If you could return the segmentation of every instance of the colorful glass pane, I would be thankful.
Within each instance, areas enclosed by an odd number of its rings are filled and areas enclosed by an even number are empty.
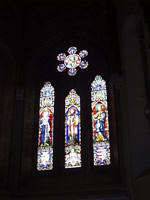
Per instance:
[[[68,49],[68,53],[71,54],[75,54],[77,52],[77,48],[75,47],[71,47]]]
[[[82,61],[79,66],[81,69],[84,69],[88,67],[88,62],[86,61]]]
[[[69,69],[68,74],[68,75],[73,76],[77,73],[77,70],[75,69]]]
[[[67,58],[65,53],[61,53],[59,55],[58,53],[57,60],[62,61],[64,61],[64,64],[61,64],[57,66],[57,70],[60,72],[64,71],[67,68],[69,68],[68,73],[68,75],[72,76],[76,75],[77,71],[77,69],[75,69],[79,66],[82,69],[84,69],[88,67],[88,62],[86,61],[82,61],[81,63],[81,58],[83,58],[87,56],[88,54],[89,53],[85,50],[80,51],[79,56],[77,53],[76,55],[77,49],[76,47],[70,47],[68,50],[69,56],[68,54]]]
[[[107,96],[106,83],[102,78],[100,75],[97,75],[91,85],[91,99],[92,105],[91,103],[92,109],[92,119],[93,139],[93,150],[94,166],[105,165],[109,165],[110,163],[110,152],[109,133],[109,128],[108,115]]]
[[[66,58],[64,63],[67,68],[76,68],[78,65],[79,67],[79,65],[81,61],[81,60],[80,56],[76,54],[71,54],[73,55],[68,55]]]
[[[77,95],[75,90],[73,88],[69,93],[65,100],[65,168],[74,168],[81,167],[81,134],[80,115],[80,97]]]
[[[61,64],[57,66],[57,70],[60,72],[64,71],[66,68],[67,67],[63,64]]]
[[[47,170],[52,170],[53,168],[53,144],[54,122],[54,89],[50,82],[46,82],[40,92],[40,100],[39,119],[39,130],[38,145],[37,164],[37,169],[38,171]]]
[[[64,61],[66,57],[66,54],[64,53],[60,53],[59,55],[58,53],[57,60],[62,61]]]
[[[80,51],[79,56],[82,58],[86,57],[88,54],[89,53],[85,50],[81,50],[83,51]]]

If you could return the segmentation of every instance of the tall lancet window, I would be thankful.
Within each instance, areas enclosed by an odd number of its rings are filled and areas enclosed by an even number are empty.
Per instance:
[[[81,167],[81,134],[80,115],[80,97],[77,95],[75,90],[73,88],[69,93],[65,100],[65,168],[74,168]]]
[[[54,134],[53,136],[54,130],[54,89],[50,82],[45,82],[44,87],[41,89],[40,94],[40,100],[39,119],[39,130],[38,145],[37,164],[37,170],[41,171],[42,170],[52,170],[53,168],[53,140]]]
[[[107,96],[106,82],[102,78],[100,75],[97,75],[91,85],[91,97],[92,115],[92,119],[93,139],[93,152],[94,166],[105,165],[109,165],[110,163],[110,152],[109,133],[109,128],[108,115]]]

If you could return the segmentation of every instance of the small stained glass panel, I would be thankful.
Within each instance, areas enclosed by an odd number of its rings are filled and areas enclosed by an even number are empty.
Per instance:
[[[67,67],[63,64],[61,64],[57,66],[57,70],[60,72],[64,71],[66,68]]]
[[[38,170],[49,170],[47,169],[51,170],[53,167],[53,148],[48,146],[49,147],[39,147],[38,150]]]
[[[47,170],[52,170],[53,168],[53,144],[54,122],[53,123],[54,117],[54,89],[50,82],[46,82],[41,90],[40,95],[40,100],[39,119],[39,131],[38,144],[37,163],[37,169],[38,171]]]
[[[60,53],[59,55],[58,53],[57,60],[60,61],[64,61],[66,57],[66,54],[64,53]]]
[[[81,52],[80,50],[79,56],[82,58],[86,57],[88,55],[88,51],[86,50],[82,50]]]
[[[106,142],[99,144],[95,144],[93,145],[94,157],[94,166],[105,165],[109,165],[110,163],[110,146],[108,142]]]
[[[79,67],[79,65],[81,61],[81,59],[79,55],[75,54],[71,55],[70,55],[66,57],[65,62],[64,62],[66,67],[69,68],[76,68],[78,65]]]
[[[65,168],[74,168],[81,167],[81,134],[80,115],[80,97],[77,95],[75,90],[73,88],[69,93],[65,100]]]
[[[73,76],[77,73],[77,70],[75,69],[69,69],[68,74],[68,75]]]
[[[68,53],[71,54],[75,54],[77,52],[77,48],[75,47],[71,47],[68,49]]]
[[[88,67],[88,62],[86,61],[82,61],[79,66],[81,69],[84,69]]]
[[[97,75],[91,85],[91,99],[92,115],[92,119],[93,139],[93,150],[94,166],[105,165],[109,165],[110,163],[110,151],[109,132],[108,112],[107,97],[106,82],[104,81],[100,75]]]

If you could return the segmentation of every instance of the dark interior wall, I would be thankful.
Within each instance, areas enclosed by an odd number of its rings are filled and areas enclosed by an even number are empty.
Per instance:
[[[149,168],[150,159],[147,159],[149,152],[149,122],[146,117],[144,110],[148,100],[147,84],[148,76],[148,71],[146,74],[146,69],[149,67],[146,62],[147,50],[145,39],[143,14],[141,8],[138,3],[139,2],[134,2],[130,3],[126,3],[124,7],[123,4],[117,3],[117,8],[119,16],[122,16],[118,20],[118,25],[120,44],[120,50],[122,62],[123,73],[125,84],[126,99],[128,108],[128,131],[130,139],[131,157],[133,176],[137,177]],[[141,132],[145,139],[141,141]],[[137,123],[140,124],[140,126],[137,126]]]
[[[1,146],[0,144],[1,159],[0,172],[1,170],[0,176],[1,182],[1,186],[3,189],[7,187],[8,187],[8,183],[9,167],[10,162],[11,142],[12,133],[13,121],[13,108],[15,96],[15,87],[16,67],[13,56],[12,55],[10,50],[5,42],[1,38],[0,43],[0,47],[1,45],[0,52],[0,63],[1,69],[0,78],[1,82],[0,87],[0,94],[1,98],[0,103],[1,118],[0,123],[0,132],[1,132],[0,136]]]
[[[126,4],[122,4],[118,1],[116,1],[116,9],[118,17],[117,16],[120,48],[121,61],[122,65],[125,87],[126,99],[125,99],[127,107],[126,106],[127,119],[128,121],[127,130],[129,138],[129,143],[130,149],[129,154],[132,173],[131,173],[133,189],[134,199],[140,200],[141,199],[149,199],[150,197],[149,191],[150,181],[149,177],[150,161],[149,157],[150,147],[149,122],[149,117],[145,114],[145,109],[149,104],[149,47],[148,49],[149,41],[149,31],[148,24],[144,23],[148,20],[144,18],[144,14],[147,8],[141,8],[138,1],[136,2],[126,2]]]

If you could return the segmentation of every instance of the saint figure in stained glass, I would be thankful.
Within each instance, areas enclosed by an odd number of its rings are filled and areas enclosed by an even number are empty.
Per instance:
[[[53,166],[53,127],[54,109],[54,89],[50,82],[46,82],[41,90],[40,95],[40,100],[39,119],[39,139],[38,146],[37,165],[37,170],[41,171],[42,170],[52,170]]]
[[[79,113],[78,109],[74,106],[73,106],[69,109],[68,109],[66,118],[67,122],[67,135],[68,139],[67,142],[71,144],[78,143],[79,141],[79,122],[78,124],[79,118]]]
[[[52,117],[52,113],[50,113],[50,111],[48,108],[42,111],[44,112],[41,113],[40,120],[40,130],[41,134],[40,141],[41,139],[40,144],[40,145],[44,145],[51,144],[52,140],[52,136],[51,131],[52,127],[51,126]]]
[[[107,100],[107,96],[106,83],[102,78],[102,77],[97,75],[91,85],[91,89],[92,113],[92,122],[93,134],[93,138],[94,164],[95,166],[102,165],[106,165],[110,164],[110,152],[109,133],[109,126],[108,117]]]
[[[95,135],[95,140],[97,141],[101,140],[100,141],[108,140],[106,126],[107,128],[106,117],[106,106],[103,104],[98,102],[94,107],[93,109],[94,121],[95,132],[94,137]]]
[[[67,97],[66,96],[65,103],[65,168],[70,168],[81,167],[81,137],[80,118],[80,97],[76,94],[75,90],[72,89]]]

